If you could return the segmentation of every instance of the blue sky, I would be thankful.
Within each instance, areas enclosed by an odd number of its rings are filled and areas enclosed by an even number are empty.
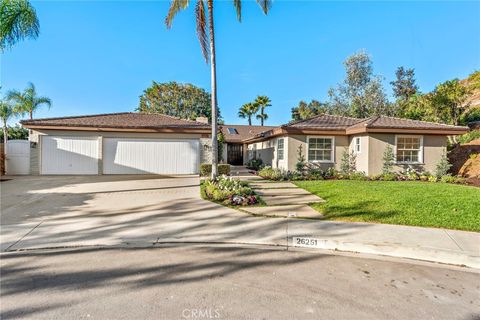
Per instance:
[[[243,1],[243,23],[237,23],[231,1],[216,1],[216,28],[219,104],[226,123],[246,123],[236,116],[238,107],[260,94],[269,96],[273,102],[267,124],[274,125],[290,121],[290,110],[301,100],[326,99],[328,89],[343,79],[344,73],[342,62],[347,56],[363,48],[372,56],[375,72],[385,77],[386,92],[391,93],[389,82],[393,79],[396,68],[401,65],[415,68],[418,82],[422,91],[430,91],[437,83],[454,78],[463,78],[480,67],[480,2],[412,2],[281,1],[275,1],[269,16],[265,16],[255,2]],[[171,30],[167,30],[163,22],[170,3],[163,1],[133,2],[119,1],[99,1],[69,2],[33,1],[41,24],[41,36],[36,40],[22,42],[1,56],[1,90],[23,89],[30,80],[35,84],[40,94],[49,96],[53,101],[53,108],[40,110],[35,117],[47,117],[127,111],[133,111],[143,90],[154,80],[158,82],[170,81],[189,82],[209,90],[210,82],[209,68],[203,60],[195,32],[193,7],[179,14]]]

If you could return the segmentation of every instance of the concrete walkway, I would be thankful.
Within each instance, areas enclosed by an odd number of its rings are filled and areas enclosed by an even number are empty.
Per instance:
[[[338,250],[416,259],[480,268],[480,233],[437,229],[378,224],[337,222],[301,219],[256,217],[201,199],[198,191],[199,177],[167,178],[145,177],[26,177],[2,182],[2,189],[0,243],[4,252],[45,248],[54,248],[90,246],[117,246],[150,247],[168,243],[216,243],[282,246],[290,250],[299,248]]]

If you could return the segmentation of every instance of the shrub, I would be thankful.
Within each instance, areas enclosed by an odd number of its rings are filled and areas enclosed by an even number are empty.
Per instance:
[[[476,139],[480,139],[480,130],[473,130],[459,137],[458,137],[457,141],[461,144],[467,143],[471,141]]]
[[[432,175],[428,177],[428,181],[431,182],[437,182],[438,180],[438,178],[436,176]]]
[[[211,173],[212,165],[207,163],[204,163],[200,165],[200,175],[203,176],[209,176]],[[218,164],[218,171],[219,175],[230,175],[230,165],[228,164]]]
[[[351,173],[348,175],[348,179],[353,180],[364,181],[368,180],[368,177],[364,174],[366,173],[360,172],[353,172],[355,173]]]
[[[261,169],[263,165],[263,163],[262,159],[252,159],[248,161],[246,165],[247,168],[250,169],[257,171]]]
[[[383,181],[393,181],[397,180],[397,175],[394,173],[385,173],[381,174],[379,179]]]
[[[394,164],[395,158],[392,147],[389,145],[388,144],[383,154],[383,159],[382,157],[383,162],[382,171],[383,174],[387,174],[392,173],[392,171]]]
[[[340,172],[347,175],[355,172],[356,170],[356,156],[353,150],[349,153],[347,148],[345,148],[342,154],[342,156],[340,166]]]
[[[401,180],[407,180],[412,181],[419,180],[420,178],[420,174],[414,169],[410,167],[408,167],[405,171],[401,172],[399,177],[398,175],[398,178]]]
[[[452,165],[450,164],[446,155],[446,153],[443,153],[442,157],[438,164],[437,164],[435,172],[435,176],[438,178],[440,178],[448,174],[448,172]]]
[[[304,173],[303,172],[305,168],[305,157],[303,154],[302,149],[302,145],[300,145],[297,150],[297,156],[296,171],[302,173]]]
[[[444,183],[455,183],[456,180],[455,177],[454,177],[450,175],[443,175],[442,177],[441,175],[440,181]]]

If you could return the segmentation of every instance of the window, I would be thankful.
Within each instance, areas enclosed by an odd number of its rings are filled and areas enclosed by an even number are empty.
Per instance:
[[[308,161],[331,162],[333,162],[333,138],[308,138]]]
[[[355,137],[354,142],[354,150],[356,154],[357,152],[357,154],[361,152],[361,138],[359,137]]]
[[[396,161],[400,163],[420,163],[423,161],[422,156],[422,144],[423,142],[421,137],[397,136],[396,141]]]
[[[277,154],[278,160],[283,160],[284,158],[284,139],[282,138],[277,140]]]
[[[238,134],[238,131],[234,128],[229,128],[227,129],[229,134]]]

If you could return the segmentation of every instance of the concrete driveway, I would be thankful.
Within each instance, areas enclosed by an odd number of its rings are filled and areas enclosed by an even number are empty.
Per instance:
[[[277,232],[283,222],[249,217],[239,212],[201,199],[199,193],[199,178],[195,176],[182,176],[172,177],[156,176],[66,176],[20,177],[1,183],[1,238],[2,251],[23,249],[94,245],[151,245],[158,242],[183,241],[197,242],[202,241],[243,243],[250,242],[263,244],[284,241],[284,234]]]

